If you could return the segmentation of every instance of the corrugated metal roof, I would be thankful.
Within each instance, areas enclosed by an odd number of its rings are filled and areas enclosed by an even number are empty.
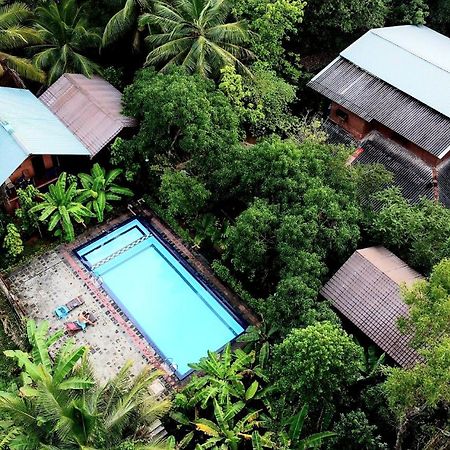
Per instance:
[[[397,322],[400,317],[408,316],[408,308],[401,298],[400,286],[403,282],[410,284],[422,278],[420,274],[410,268],[405,262],[383,247],[373,247],[365,249],[357,250],[325,285],[320,292],[336,309],[356,326],[395,361],[402,366],[407,367],[413,365],[421,359],[416,351],[409,346],[410,337],[401,333],[397,327]]]
[[[423,197],[432,200],[434,197],[433,171],[424,161],[400,145],[386,138],[377,132],[371,132],[365,139],[360,142],[360,147],[364,150],[358,154],[352,164],[372,164],[376,163],[381,164],[393,174],[393,183],[399,187],[404,197],[415,203],[419,202]],[[378,205],[372,205],[376,210]]]
[[[378,78],[384,81],[432,108],[450,118],[450,39],[424,26],[403,25],[394,27],[375,29],[369,31],[342,52],[341,56]]]
[[[315,90],[358,115],[369,122],[374,120],[386,126],[435,156],[441,158],[450,150],[450,119],[387,83],[373,76],[345,59],[339,57],[311,80],[308,85]],[[450,92],[449,83],[448,90]]]
[[[101,77],[95,76],[90,79],[83,75],[75,74],[65,74],[60,78],[46,91],[40,97],[41,101],[48,106],[85,145],[93,156],[95,155],[126,127],[136,126],[136,121],[121,114],[122,108],[122,93]]]
[[[52,155],[89,155],[89,151],[82,144],[46,106],[27,90],[1,87],[0,92],[0,134],[0,186],[29,155],[47,154]]]

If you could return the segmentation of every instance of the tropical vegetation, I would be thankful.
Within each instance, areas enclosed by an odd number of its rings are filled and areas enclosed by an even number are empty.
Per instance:
[[[52,0],[44,3],[36,9],[36,19],[35,26],[41,42],[32,47],[33,61],[37,67],[47,72],[47,83],[51,84],[65,73],[80,73],[89,77],[100,71],[100,67],[88,57],[86,52],[91,48],[98,48],[101,41],[100,35],[94,30],[90,28],[76,0],[62,0],[58,2]]]
[[[116,168],[109,171],[108,172],[97,163],[95,163],[92,168],[90,174],[82,173],[78,174],[82,188],[79,192],[78,201],[86,205],[89,210],[95,214],[98,221],[103,222],[105,212],[111,212],[113,208],[111,202],[117,201],[121,200],[123,196],[131,197],[134,193],[128,188],[119,186],[114,181],[123,173],[122,169]]]
[[[41,201],[37,203],[29,210],[31,214],[40,212],[39,221],[48,223],[48,231],[54,231],[54,235],[63,238],[68,241],[74,240],[75,236],[74,222],[84,225],[86,219],[93,216],[93,213],[85,206],[76,199],[79,194],[76,181],[67,181],[67,173],[62,173],[54,184],[50,185],[47,193],[37,193],[38,197]]]
[[[206,77],[217,77],[221,68],[231,66],[242,72],[248,72],[247,66],[240,60],[251,58],[252,54],[242,46],[249,39],[245,21],[231,22],[226,21],[232,6],[229,0],[179,0],[175,3],[160,1],[153,2],[152,12],[144,14],[139,19],[140,26],[156,27],[161,33],[152,32],[146,39],[152,49],[146,59],[146,65],[161,67],[161,71],[166,71],[173,65],[180,65],[189,73],[197,73]]]
[[[191,366],[199,373],[174,395],[170,413],[166,402],[155,404],[147,389],[156,374],[145,372],[133,378],[127,365],[105,385],[99,385],[89,367],[87,349],[66,343],[57,352],[58,336],[48,337],[46,325],[28,324],[29,346],[0,356],[0,418],[2,448],[90,448],[128,450],[154,447],[147,433],[149,421],[160,415],[170,436],[164,448],[277,449],[447,449],[450,431],[448,304],[450,296],[449,210],[432,200],[411,204],[392,185],[392,176],[378,165],[355,167],[346,163],[354,148],[332,144],[319,117],[324,109],[323,101],[305,88],[307,81],[361,34],[375,26],[425,23],[450,37],[450,7],[446,0],[322,0],[172,0],[23,0],[0,0],[0,85],[26,86],[37,94],[64,73],[100,74],[124,91],[124,112],[140,122],[136,130],[117,138],[95,164],[66,168],[56,181],[41,192],[30,186],[17,191],[19,207],[13,216],[0,212],[0,268],[8,270],[42,242],[57,240],[72,241],[87,227],[106,220],[135,193],[209,261],[217,276],[230,286],[261,321],[239,338],[239,348],[213,352]],[[338,317],[319,294],[320,288],[358,246],[385,245],[428,278],[402,292],[412,314],[398,326],[413,336],[412,344],[424,360],[413,368],[397,368]],[[11,349],[11,344],[0,328],[0,350]],[[0,308],[0,322],[11,315]]]
[[[148,440],[153,422],[168,411],[170,404],[166,401],[157,401],[150,393],[149,386],[158,377],[158,373],[145,369],[132,378],[129,365],[124,366],[117,375],[105,384],[99,384],[93,377],[92,370],[89,364],[87,347],[75,345],[72,340],[68,340],[58,349],[53,359],[50,354],[51,349],[62,337],[63,331],[48,335],[48,325],[45,321],[38,325],[29,320],[26,328],[30,351],[12,350],[4,351],[7,357],[14,359],[20,372],[20,381],[16,387],[7,391],[0,391],[0,413],[3,419],[1,423],[2,435],[0,443],[1,448],[32,450],[40,448],[57,448],[74,449],[91,448],[112,449],[129,438],[137,439],[141,437],[147,441],[148,449],[162,449],[166,446]]]
[[[5,0],[0,0],[0,78],[5,76],[11,74],[18,84],[22,84],[20,76],[34,81],[43,82],[45,79],[45,73],[38,68],[27,58],[15,55],[14,52],[30,45],[40,42],[40,35],[34,27],[25,25],[26,21],[32,16],[32,12],[26,4],[18,2],[10,4],[6,4]]]

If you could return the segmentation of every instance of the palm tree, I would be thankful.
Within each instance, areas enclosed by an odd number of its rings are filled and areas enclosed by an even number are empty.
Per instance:
[[[226,21],[232,7],[228,0],[176,0],[172,1],[154,1],[151,13],[142,14],[139,22],[141,26],[154,26],[162,31],[158,33],[151,33],[146,39],[152,48],[146,59],[146,65],[162,66],[162,72],[175,65],[181,65],[190,73],[198,73],[206,77],[217,76],[222,68],[226,66],[236,67],[239,71],[249,73],[245,65],[241,62],[241,58],[250,58],[253,54],[240,45],[247,41],[249,36],[245,22],[241,21],[231,23]]]
[[[133,41],[133,48],[136,50],[139,46],[140,39],[139,37],[138,20],[139,16],[144,10],[148,9],[148,4],[147,0],[125,0],[122,8],[110,19],[105,28],[102,39],[102,46],[105,47],[115,42],[129,32],[135,27],[135,31]]]
[[[37,212],[42,212],[38,219],[43,222],[48,222],[48,230],[52,231],[56,229],[54,235],[63,238],[69,242],[74,240],[75,236],[73,221],[84,225],[85,218],[94,217],[90,210],[80,202],[77,199],[79,192],[76,181],[71,182],[67,188],[67,175],[64,171],[55,183],[49,186],[49,192],[45,193],[39,193],[38,196],[42,201],[30,209],[29,213],[33,214]]]
[[[48,4],[36,8],[36,27],[43,43],[34,47],[37,52],[34,57],[34,63],[40,68],[48,71],[47,83],[51,84],[64,73],[81,73],[90,78],[94,73],[100,72],[100,67],[83,54],[87,49],[99,47],[101,40],[100,36],[94,31],[87,28],[86,18],[82,15],[82,11],[75,0],[62,0],[58,2],[52,0]]]
[[[89,202],[85,205],[96,215],[98,221],[101,222],[104,220],[104,212],[113,210],[110,201],[117,201],[121,200],[122,196],[133,196],[133,192],[129,188],[121,187],[114,183],[115,179],[124,171],[118,168],[112,170],[108,172],[97,163],[91,168],[91,174],[81,173],[77,176],[79,177],[83,188],[77,200],[82,203]]]
[[[94,379],[87,358],[87,347],[74,347],[73,341],[69,340],[60,348],[53,361],[49,354],[50,347],[61,337],[62,331],[48,337],[48,324],[42,323],[38,326],[32,321],[28,321],[27,328],[31,349],[29,353],[21,351],[6,351],[6,355],[17,360],[18,365],[22,370],[23,385],[16,391],[0,392],[0,412],[7,420],[2,422],[3,434],[2,448],[29,450],[41,448],[90,449],[100,448],[107,449],[113,448],[123,440],[136,438],[147,439],[149,445],[145,447],[149,450],[166,448],[165,443],[157,444],[148,439],[153,422],[167,412],[170,406],[168,401],[158,401],[149,393],[149,385],[159,376],[158,372],[145,369],[133,379],[130,374],[130,364],[126,365],[118,374],[103,386],[98,385]]]
[[[29,8],[24,4],[19,2],[4,6],[4,0],[0,0],[0,78],[7,73],[35,81],[43,82],[45,78],[44,72],[35,67],[30,60],[12,55],[9,51],[20,49],[32,44],[39,42],[39,35],[35,29],[22,25],[31,15]]]

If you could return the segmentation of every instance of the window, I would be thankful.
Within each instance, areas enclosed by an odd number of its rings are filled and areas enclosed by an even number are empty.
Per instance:
[[[336,116],[340,119],[345,122],[348,120],[348,114],[344,111],[340,109],[336,109]]]

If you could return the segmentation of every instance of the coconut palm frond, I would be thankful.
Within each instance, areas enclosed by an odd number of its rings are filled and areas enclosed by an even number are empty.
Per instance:
[[[155,65],[162,71],[166,71],[170,66],[180,65],[189,73],[198,73],[205,77],[211,77],[218,76],[221,68],[227,65],[235,66],[240,72],[250,73],[242,60],[253,58],[251,52],[241,46],[248,41],[249,36],[245,22],[226,22],[231,7],[227,0],[177,0],[173,2],[159,1],[154,3],[152,12],[142,15],[140,19],[140,24],[155,26],[160,29],[162,33],[152,33],[146,40],[151,49],[147,56],[146,65]]]
[[[41,83],[45,82],[46,76],[45,72],[36,67],[34,63],[28,59],[18,57],[1,52],[0,53],[0,63],[3,62],[10,69],[14,71],[21,76],[32,81],[36,81]]]
[[[123,8],[119,11],[110,19],[105,28],[102,38],[102,46],[105,47],[115,42],[126,33],[132,29],[138,18],[140,9],[139,3],[135,0],[127,0]]]
[[[89,77],[96,73],[100,73],[100,66],[83,54],[87,49],[99,47],[101,43],[101,38],[94,30],[87,28],[85,19],[82,13],[82,9],[77,5],[76,0],[63,0],[57,3],[53,0],[48,3],[36,9],[36,28],[41,40],[42,44],[31,48],[35,53],[33,60],[37,67],[48,72],[47,83],[52,83],[65,73],[81,73]]]

